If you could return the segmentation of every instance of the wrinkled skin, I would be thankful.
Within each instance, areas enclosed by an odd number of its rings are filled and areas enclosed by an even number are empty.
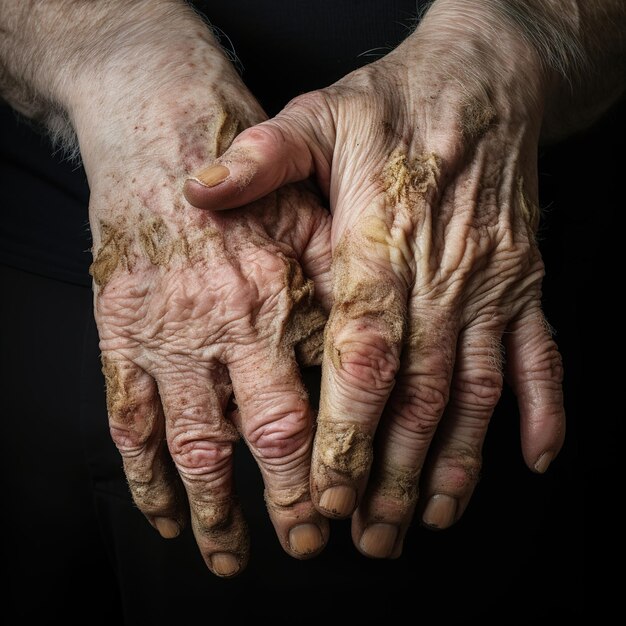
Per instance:
[[[315,504],[327,517],[352,517],[352,536],[360,552],[373,557],[397,557],[417,505],[422,522],[433,528],[448,528],[464,513],[480,475],[482,444],[506,377],[519,401],[522,454],[529,468],[543,473],[562,445],[565,425],[561,358],[541,309],[541,286],[544,268],[534,235],[539,221],[537,194],[537,149],[548,82],[534,52],[512,31],[500,30],[499,46],[481,36],[481,22],[447,17],[438,24],[439,2],[420,26],[398,49],[327,88],[295,98],[278,116],[240,134],[218,164],[228,167],[220,182],[202,183],[215,169],[204,170],[186,182],[185,195],[196,208],[228,209],[256,199],[286,183],[314,176],[332,206],[333,304],[326,331],[320,408],[312,463],[311,486]]]
[[[319,364],[326,312],[322,306],[330,262],[330,215],[313,191],[303,184],[286,187],[239,212],[212,216],[189,206],[181,193],[185,176],[230,143],[236,127],[244,127],[265,117],[240,84],[232,97],[209,101],[206,90],[187,86],[153,99],[155,108],[143,111],[144,132],[116,145],[111,159],[100,137],[88,136],[83,151],[91,188],[90,214],[94,243],[95,314],[100,338],[112,437],[122,456],[134,502],[164,537],[175,537],[190,518],[196,540],[209,568],[220,576],[232,576],[245,569],[249,550],[246,526],[233,489],[234,442],[242,436],[255,457],[264,478],[268,510],[283,548],[295,558],[307,558],[321,551],[328,537],[328,522],[311,504],[309,478],[314,416],[300,374],[300,365]]]

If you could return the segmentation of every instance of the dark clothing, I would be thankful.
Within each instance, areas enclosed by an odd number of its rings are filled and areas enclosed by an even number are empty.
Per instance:
[[[1,359],[3,512],[3,562],[8,578],[7,611],[21,623],[116,624],[149,626],[212,623],[217,619],[271,619],[273,624],[345,623],[391,624],[406,618],[413,624],[459,624],[482,618],[513,625],[579,617],[583,604],[581,490],[590,485],[599,495],[598,474],[616,471],[617,453],[613,454],[608,402],[618,374],[594,368],[583,371],[586,353],[596,360],[604,356],[586,332],[591,284],[610,302],[616,235],[611,226],[617,213],[622,162],[590,159],[588,155],[606,153],[624,136],[623,108],[609,115],[591,131],[540,154],[540,204],[547,208],[540,244],[546,265],[544,308],[564,358],[568,434],[564,448],[545,476],[535,476],[525,467],[520,452],[517,405],[507,388],[493,418],[485,444],[483,477],[461,522],[440,534],[421,528],[417,518],[409,532],[402,557],[394,562],[365,559],[351,544],[349,521],[332,523],[330,544],[321,555],[309,561],[298,561],[283,553],[266,513],[258,469],[242,444],[236,456],[237,487],[252,534],[252,556],[247,571],[233,580],[220,580],[206,569],[189,528],[177,540],[162,540],[131,502],[118,454],[109,435],[88,268],[91,258],[87,217],[88,189],[84,171],[54,154],[48,142],[5,107],[0,107],[0,255],[3,304],[0,323]],[[222,43],[236,51],[245,81],[271,116],[296,94],[324,86],[389,50],[407,36],[416,16],[416,2],[371,0],[304,3],[282,0],[269,4],[255,0],[211,2],[211,23],[223,32]],[[595,419],[584,435],[597,438],[604,455],[581,468],[578,450],[579,420]],[[601,386],[609,395],[597,399],[598,412],[587,413],[591,385]],[[606,312],[606,327],[618,327],[617,305]],[[311,389],[320,385],[317,367],[306,372]],[[592,273],[594,260],[604,272]]]

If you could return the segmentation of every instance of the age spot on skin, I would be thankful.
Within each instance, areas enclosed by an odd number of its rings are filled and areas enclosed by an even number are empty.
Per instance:
[[[121,266],[128,269],[129,265],[129,253],[130,243],[128,235],[123,230],[101,220],[100,225],[100,229],[102,241],[99,249],[95,256],[91,265],[89,271],[97,286],[102,288],[106,286],[114,272]]]
[[[418,201],[422,199],[430,189],[435,188],[440,171],[441,158],[433,153],[427,153],[410,160],[406,153],[400,150],[396,150],[390,155],[381,175],[381,183],[389,206],[401,205],[413,210],[419,206]]]
[[[370,435],[360,429],[358,425],[337,424],[327,421],[319,421],[315,445],[321,452],[321,472],[337,472],[347,476],[352,480],[357,481],[363,477],[369,470],[372,459],[372,439]]]

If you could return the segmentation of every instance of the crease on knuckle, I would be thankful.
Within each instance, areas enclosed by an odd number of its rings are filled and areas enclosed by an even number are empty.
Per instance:
[[[433,376],[424,376],[414,381],[406,382],[394,403],[394,407],[398,415],[402,417],[408,431],[422,434],[433,431],[440,419],[448,403],[449,397],[449,386],[448,381],[445,377]]]
[[[440,482],[445,489],[456,495],[462,495],[472,489],[479,482],[482,466],[482,459],[479,450],[457,441],[440,452],[437,472],[441,478]]]
[[[369,487],[375,494],[376,499],[380,502],[379,509],[384,503],[384,510],[380,510],[382,520],[389,520],[395,514],[401,516],[413,507],[418,498],[419,492],[419,477],[422,470],[398,466],[390,463],[379,463],[373,469]],[[375,513],[372,517],[376,522],[378,517]]]
[[[274,411],[264,415],[263,421],[252,428],[246,433],[246,438],[255,451],[264,461],[283,466],[290,464],[309,451],[312,432],[312,423],[308,409],[304,407],[298,410],[290,410],[282,412]]]
[[[219,535],[229,531],[232,526],[233,522],[233,512],[232,499],[228,497],[219,499],[208,496],[198,496],[190,496],[190,504],[194,513],[196,527],[201,530],[203,534],[211,536]]]
[[[180,433],[170,441],[170,452],[183,479],[193,480],[202,478],[203,482],[214,482],[219,480],[230,472],[234,446],[231,441],[215,440],[206,439],[202,434],[186,431]]]
[[[392,386],[399,367],[399,360],[383,337],[370,336],[364,341],[351,340],[335,344],[330,348],[332,361],[339,375],[351,386],[368,393],[387,392]]]
[[[153,395],[150,387],[142,378],[142,372],[133,366],[125,366],[116,362],[112,358],[102,355],[102,371],[105,379],[107,410],[111,435],[115,443],[121,451],[126,451],[129,455],[146,445],[154,430],[160,413],[160,406]]]
[[[293,487],[283,487],[279,489],[274,489],[267,488],[264,493],[265,502],[268,510],[280,513],[293,511],[294,507],[299,504],[310,502],[310,492],[307,485],[304,484]]]
[[[124,466],[128,484],[133,500],[139,509],[146,515],[163,515],[177,510],[179,502],[178,490],[174,487],[174,477],[166,474],[158,478],[152,468],[148,466],[138,468],[125,462]]]
[[[503,382],[503,376],[496,370],[483,370],[481,371],[465,371],[455,374],[452,385],[452,396],[455,407],[472,412],[477,411],[492,410],[500,400]]]

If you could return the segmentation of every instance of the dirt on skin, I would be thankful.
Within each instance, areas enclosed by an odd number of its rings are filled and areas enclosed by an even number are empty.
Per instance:
[[[483,102],[476,98],[472,98],[467,100],[461,107],[460,120],[461,131],[466,141],[474,141],[483,135],[493,123],[496,118],[496,111],[491,105]]]
[[[177,518],[182,526],[183,518],[183,509],[182,504],[185,499],[180,481],[167,451],[166,443],[163,439],[157,449],[154,456],[146,456],[145,463],[139,465],[136,458],[124,460],[124,467],[128,485],[132,496],[135,503],[144,514],[163,515]]]
[[[198,229],[191,234],[184,234],[179,237],[174,236],[163,219],[158,217],[140,221],[133,231],[101,221],[102,243],[89,270],[97,286],[103,289],[107,285],[115,272],[121,270],[132,271],[131,257],[136,261],[142,257],[147,258],[153,266],[167,267],[176,256],[192,263],[206,258],[206,251],[209,240],[214,247],[216,242],[223,248],[222,236],[217,230],[209,227]]]
[[[376,322],[379,331],[390,346],[399,344],[405,332],[406,318],[406,303],[396,285],[385,277],[358,277],[353,275],[352,268],[361,248],[356,242],[344,241],[336,248],[333,263],[333,277],[335,301],[331,315],[329,337],[332,341],[333,330],[341,327],[349,320],[367,320]]]
[[[324,475],[334,472],[347,476],[350,480],[357,482],[368,473],[372,460],[372,436],[356,424],[337,424],[323,419],[318,421],[315,442],[315,446],[321,453],[319,457],[320,461],[318,468]]]
[[[299,264],[293,259],[288,258],[285,266],[284,281],[286,292],[291,308],[289,321],[284,331],[284,339],[287,345],[294,347],[298,361],[303,366],[321,365],[323,350],[323,337],[327,316],[324,310],[314,299],[314,284],[312,280],[306,279]]]
[[[174,252],[175,246],[168,228],[162,218],[159,217],[146,221],[139,225],[138,233],[139,240],[141,247],[150,260],[153,265],[163,266],[168,264]]]
[[[218,132],[214,132],[215,139],[214,158],[220,157],[230,146],[235,138],[243,129],[238,117],[225,110],[220,112],[214,122]]]
[[[126,269],[129,269],[129,256],[131,240],[127,232],[122,229],[104,221],[100,221],[101,244],[97,253],[90,267],[89,271],[95,283],[100,287],[104,287],[109,281],[114,272],[121,266]]]
[[[236,555],[242,563],[247,557],[250,542],[248,528],[240,507],[234,499],[224,501],[202,502],[191,503],[192,527],[202,550],[203,538],[210,543],[218,544],[217,551],[230,553]],[[215,551],[215,546],[210,547]]]
[[[285,509],[289,509],[298,503],[310,500],[310,493],[306,486],[300,486],[296,488],[282,489],[279,493],[275,493],[270,496],[267,490],[264,494],[264,498],[268,509],[272,510],[281,511]]]
[[[417,500],[419,488],[419,479],[420,471],[415,469],[413,470],[386,465],[378,471],[372,473],[370,484],[381,496],[396,501],[405,509],[410,508]]]
[[[532,239],[534,239],[536,233],[540,222],[540,210],[538,206],[528,198],[526,191],[525,193],[524,179],[520,176],[517,182],[517,188],[518,202],[522,216],[529,230]]]
[[[136,411],[136,405],[131,396],[128,390],[128,378],[117,364],[106,356],[102,356],[102,371],[105,379],[107,408],[109,417],[120,423],[128,425],[134,422],[133,418]]]
[[[426,153],[410,160],[408,156],[403,150],[395,150],[389,157],[381,175],[381,184],[388,203],[391,207],[401,205],[410,210],[419,209],[424,198],[428,191],[436,187],[438,177],[440,173],[441,158],[433,153]]]

